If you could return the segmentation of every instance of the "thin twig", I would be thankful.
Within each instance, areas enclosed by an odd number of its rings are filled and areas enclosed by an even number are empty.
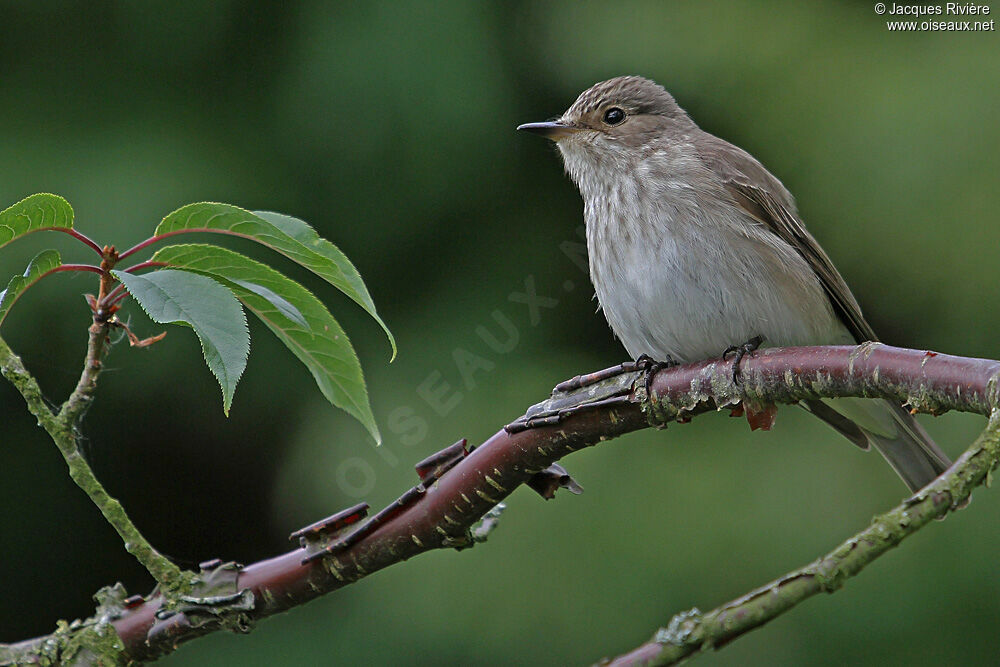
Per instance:
[[[168,238],[181,234],[194,233],[215,233],[222,234],[244,238],[253,239],[255,237],[245,234],[234,232],[228,229],[216,228],[186,228],[184,229],[178,229],[151,237],[120,253],[117,259],[122,260],[143,249]]]
[[[78,424],[94,399],[98,376],[102,368],[102,360],[106,349],[109,324],[96,318],[88,330],[89,339],[84,367],[76,387],[57,413],[50,410],[34,377],[24,368],[23,364],[4,341],[0,338],[0,366],[6,376],[24,397],[29,409],[50,436],[62,454],[69,468],[71,478],[91,499],[121,537],[127,550],[134,555],[160,585],[170,591],[183,587],[182,571],[153,548],[133,524],[118,501],[107,493],[80,452],[78,440]]]
[[[77,436],[79,423],[93,401],[107,343],[109,324],[95,322],[90,327],[87,353],[83,371],[76,387],[46,428],[69,466],[71,478],[90,498],[121,537],[127,550],[143,565],[154,579],[164,587],[174,590],[182,579],[182,571],[153,548],[134,525],[117,499],[108,494],[93,472],[80,450]],[[44,405],[33,408],[32,413],[42,410],[49,411]],[[0,353],[10,352],[5,345]]]
[[[38,280],[50,274],[59,272],[72,271],[91,272],[101,274],[102,272],[101,268],[95,265],[79,264],[63,264],[40,275]]]
[[[823,592],[832,593],[880,556],[935,519],[942,517],[969,496],[972,490],[985,481],[1000,458],[1000,412],[995,410],[985,430],[947,473],[895,508],[873,519],[871,526],[846,541],[831,552],[802,568],[781,577],[741,597],[705,613],[700,612],[697,608],[677,614],[647,642],[626,654],[598,663],[606,667],[660,667],[678,664],[698,653],[721,647],[772,620],[808,598]]]
[[[100,245],[95,242],[84,234],[71,227],[43,227],[34,231],[57,231],[65,233],[77,239],[95,251],[98,255],[103,257],[103,251]]]
[[[123,270],[129,273],[133,273],[139,270],[155,267],[164,267],[169,265],[165,262],[155,261],[145,261],[129,267]]]

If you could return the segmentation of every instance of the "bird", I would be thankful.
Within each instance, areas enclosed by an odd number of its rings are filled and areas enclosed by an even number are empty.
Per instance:
[[[583,198],[590,279],[610,327],[631,357],[683,363],[718,357],[724,350],[750,351],[758,344],[783,346],[857,344],[878,339],[839,271],[802,222],[792,195],[760,162],[742,149],[701,129],[660,84],[640,76],[620,76],[590,86],[557,120],[522,124],[516,129],[537,134],[555,141],[566,171]],[[950,467],[949,459],[903,405],[883,399],[841,398],[803,401],[800,405],[862,449],[876,448],[914,493]]]

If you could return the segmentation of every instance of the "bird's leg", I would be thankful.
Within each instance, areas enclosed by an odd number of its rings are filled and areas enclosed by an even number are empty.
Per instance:
[[[595,384],[624,373],[640,371],[646,372],[647,386],[647,393],[650,377],[661,369],[680,365],[677,361],[668,356],[666,360],[662,362],[655,360],[647,354],[642,354],[634,361],[625,362],[614,366],[590,373],[576,376],[555,386],[555,392],[568,392]]]
[[[654,375],[660,370],[671,367],[678,366],[678,362],[668,355],[665,361],[659,361],[655,360],[646,354],[642,354],[633,362],[637,370],[641,370],[645,372],[645,381],[644,386],[647,397],[651,395],[651,386]]]
[[[764,341],[764,336],[758,335],[741,344],[728,347],[722,354],[722,359],[726,360],[729,355],[735,353],[733,364],[732,378],[734,383],[738,385],[741,383],[740,376],[740,364],[742,360],[748,353],[752,353],[760,347]]]

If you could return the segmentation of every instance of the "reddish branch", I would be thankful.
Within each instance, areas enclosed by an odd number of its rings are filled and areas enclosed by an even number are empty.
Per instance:
[[[79,241],[83,243],[95,251],[98,255],[103,257],[103,250],[96,242],[77,230],[71,227],[42,227],[32,231],[56,231],[68,234]]]
[[[177,235],[191,233],[215,233],[235,236],[252,240],[257,240],[252,236],[232,231],[232,230],[220,228],[185,228],[171,231],[151,237],[120,253],[118,258],[123,260],[133,254],[165,239],[170,238]]]
[[[907,403],[918,411],[936,413],[957,410],[989,415],[996,406],[1000,362],[866,344],[859,347],[813,347],[763,350],[742,360],[741,386],[732,382],[731,362],[709,361],[659,371],[649,385],[651,395],[647,398],[643,373],[625,375],[620,396],[595,395],[589,407],[577,397],[556,396],[554,402],[529,409],[536,427],[512,433],[502,429],[467,456],[457,455],[455,465],[404,495],[379,526],[351,537],[354,526],[311,527],[300,534],[314,536],[297,550],[240,568],[230,567],[228,585],[214,588],[220,607],[213,612],[208,595],[156,617],[163,598],[130,599],[113,623],[128,658],[147,661],[174,649],[176,644],[221,628],[247,630],[253,621],[290,609],[420,553],[438,548],[471,546],[469,529],[490,509],[541,470],[570,453],[627,432],[732,405],[743,399],[760,404],[794,403],[802,399],[849,396],[885,397]],[[930,500],[936,513],[946,513],[978,480],[966,480],[966,486],[942,486]],[[218,580],[224,568],[214,561],[202,570]],[[639,651],[638,662],[654,657],[655,642]],[[9,647],[24,649],[41,645],[41,638]],[[349,525],[356,516],[349,511],[337,521]],[[961,460],[939,482],[954,472]],[[694,645],[685,655],[701,649]]]

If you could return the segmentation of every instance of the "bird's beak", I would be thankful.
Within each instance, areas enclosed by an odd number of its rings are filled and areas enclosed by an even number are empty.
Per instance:
[[[557,121],[548,121],[523,124],[517,127],[517,131],[525,131],[541,135],[555,141],[568,136],[583,128],[573,126]]]

